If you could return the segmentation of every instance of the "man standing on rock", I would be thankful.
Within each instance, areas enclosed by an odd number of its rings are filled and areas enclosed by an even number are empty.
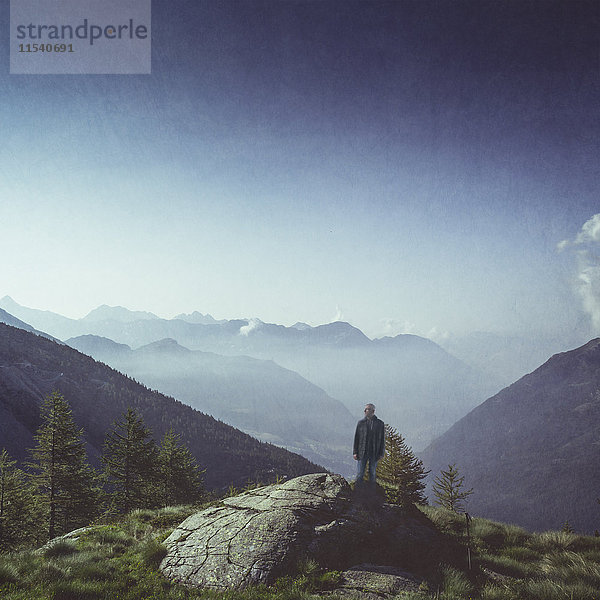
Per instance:
[[[358,421],[354,438],[353,457],[358,461],[357,466],[357,475],[356,482],[360,484],[363,480],[367,464],[369,462],[368,477],[369,482],[374,484],[376,479],[376,470],[377,462],[383,457],[385,449],[384,432],[384,423],[375,416],[375,406],[369,402],[364,409],[365,417]]]

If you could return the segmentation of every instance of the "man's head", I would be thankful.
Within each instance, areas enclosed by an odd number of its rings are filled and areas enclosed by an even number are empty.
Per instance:
[[[365,405],[364,411],[365,415],[367,418],[371,418],[374,416],[375,410],[375,405],[371,403],[369,403]]]

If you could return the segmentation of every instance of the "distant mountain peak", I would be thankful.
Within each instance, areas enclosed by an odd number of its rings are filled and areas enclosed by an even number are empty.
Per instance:
[[[95,322],[108,320],[112,320],[127,323],[142,320],[159,320],[159,317],[152,313],[144,311],[133,311],[121,306],[109,306],[104,304],[93,310],[84,317],[81,321]]]
[[[207,325],[225,323],[227,320],[216,320],[212,315],[208,313],[204,314],[198,311],[194,311],[188,314],[182,313],[174,317],[174,320],[181,320],[193,324],[200,324]]]
[[[339,344],[340,343],[357,343],[361,344],[370,342],[370,339],[359,329],[347,322],[343,321],[336,321],[322,325],[311,329],[316,338],[323,342]]]
[[[304,331],[312,328],[311,326],[306,323],[302,322],[297,322],[290,328],[299,330]]]
[[[136,352],[154,352],[158,353],[162,352],[175,353],[189,353],[192,351],[182,346],[173,338],[165,338],[160,340],[159,340],[143,346],[137,349]]]
[[[99,336],[90,334],[86,334],[68,339],[65,343],[71,347],[85,354],[91,355],[106,352],[116,353],[121,352],[128,352],[132,349],[128,345],[118,343],[110,339],[103,336]]]

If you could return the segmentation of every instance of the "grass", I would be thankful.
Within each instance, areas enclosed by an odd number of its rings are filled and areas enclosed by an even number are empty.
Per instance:
[[[323,571],[310,556],[299,564],[296,574],[280,578],[272,587],[257,586],[241,591],[221,591],[186,588],[165,579],[157,568],[166,552],[163,541],[174,527],[199,507],[173,507],[159,510],[137,510],[112,522],[100,523],[85,529],[70,538],[61,539],[38,550],[0,554],[0,597],[5,600],[164,600],[312,600],[319,598],[335,599],[335,590],[340,580],[340,572]],[[453,541],[457,555],[447,562],[435,566],[430,578],[430,589],[424,584],[422,592],[404,592],[395,597],[400,600],[600,600],[600,539],[563,532],[529,533],[518,527],[481,519],[473,519],[470,524],[471,570],[467,569],[466,550],[467,539],[465,517],[439,508],[423,507],[423,511],[436,527]]]
[[[470,582],[475,585],[471,590],[456,583],[456,573],[451,578],[451,583],[442,588],[440,598],[455,598],[493,600],[600,600],[600,538],[561,531],[530,533],[518,527],[482,519],[473,518],[470,525],[470,545],[472,552],[472,570],[466,573]],[[465,545],[467,541],[465,517],[440,508],[423,507],[423,511],[439,528]]]
[[[130,513],[117,522],[97,525],[86,529],[75,538],[60,539],[38,551],[28,551],[0,554],[0,598],[6,600],[131,600],[311,600],[316,592],[333,589],[339,580],[339,573],[322,571],[314,561],[307,559],[301,563],[296,577],[283,578],[270,588],[259,586],[243,591],[232,591],[199,590],[187,588],[168,581],[159,571],[158,566],[167,552],[163,542],[174,526],[196,511],[199,507],[175,507],[156,511],[141,510]]]

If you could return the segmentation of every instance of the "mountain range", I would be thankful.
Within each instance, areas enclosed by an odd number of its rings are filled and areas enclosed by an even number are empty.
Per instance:
[[[226,356],[244,356],[273,361],[279,366],[297,373],[309,382],[323,389],[328,396],[342,402],[358,419],[365,402],[377,404],[379,416],[403,433],[410,446],[421,449],[482,401],[500,388],[484,374],[452,356],[432,341],[413,335],[402,335],[372,340],[348,323],[336,322],[315,327],[300,323],[290,327],[266,323],[256,319],[242,319],[219,321],[198,313],[173,319],[162,319],[153,314],[129,311],[121,307],[100,307],[81,319],[69,319],[62,316],[21,306],[8,296],[0,300],[0,307],[27,323],[62,340],[78,338],[84,335],[103,337],[135,349],[166,339],[172,339],[184,348]],[[160,388],[161,382],[155,379],[153,384]]]
[[[0,445],[19,461],[27,459],[27,449],[34,446],[33,436],[40,424],[39,405],[43,397],[54,390],[61,392],[70,403],[76,424],[83,429],[90,462],[97,465],[106,433],[129,406],[136,409],[152,432],[157,443],[171,426],[206,471],[205,481],[208,488],[222,488],[231,485],[244,485],[249,481],[272,481],[276,475],[291,477],[324,469],[298,455],[276,446],[259,441],[228,425],[158,392],[151,390],[128,377],[64,344],[58,343],[30,332],[0,323]]]
[[[175,330],[185,340],[221,349],[223,354],[187,348],[174,338],[161,338],[132,349],[128,344],[89,334],[67,339],[68,343],[127,372],[146,383],[229,421],[234,421],[263,439],[287,443],[309,457],[328,457],[333,469],[344,472],[344,445],[351,437],[354,420],[338,400],[344,396],[377,402],[377,393],[385,393],[387,414],[394,413],[391,401],[402,383],[404,394],[400,405],[404,424],[410,422],[410,396],[422,398],[413,408],[421,419],[427,419],[427,400],[438,424],[446,403],[456,402],[454,380],[463,375],[463,389],[477,389],[477,373],[430,341],[412,335],[371,340],[347,323],[335,323],[317,328],[299,322],[291,328],[266,324],[256,320],[217,321],[199,313],[191,319],[208,323],[161,319],[149,313],[134,313],[125,309],[100,308],[101,320],[87,319],[87,323],[122,334],[121,339],[139,339]],[[433,477],[454,462],[474,492],[467,505],[470,513],[541,530],[561,527],[567,520],[576,530],[591,533],[600,526],[600,509],[596,501],[600,493],[600,340],[593,340],[579,348],[553,356],[541,366],[471,410],[463,403],[461,417],[419,454],[430,470],[429,493]],[[12,331],[0,355],[0,438],[23,450],[35,429],[35,408],[42,394],[60,383],[84,415],[90,402],[101,407],[91,419],[93,431],[108,427],[105,411],[114,415],[133,398],[144,409],[158,432],[164,430],[166,418],[157,406],[162,403],[186,432],[186,440],[204,445],[197,449],[198,456],[223,463],[227,475],[243,479],[250,472],[272,473],[314,468],[307,462],[294,463],[289,453],[278,455],[265,468],[263,452],[285,451],[246,437],[232,428],[141,385],[63,344],[23,331],[19,336]],[[199,442],[188,424],[189,419],[221,432]],[[65,323],[55,315],[24,309],[19,313],[37,317],[34,325]],[[311,375],[313,383],[275,362],[292,362]],[[33,327],[2,310],[0,319],[30,331]],[[62,379],[74,355],[87,366]],[[88,441],[93,455],[99,453],[100,434]],[[330,395],[315,385],[314,380],[325,382],[335,393]],[[68,320],[70,328],[83,327],[82,320]],[[260,357],[236,355],[243,349]],[[460,410],[450,406],[448,421]],[[413,372],[405,382],[402,378],[407,371]]]
[[[353,470],[353,462],[349,449],[349,439],[356,420],[342,403],[330,397],[321,389],[294,372],[279,366],[272,361],[261,360],[245,356],[223,356],[212,353],[188,350],[172,339],[161,340],[134,350],[105,338],[91,335],[68,339],[67,344],[154,388],[170,395],[195,408],[211,415],[259,439],[273,443],[300,454],[339,473],[349,475]]]
[[[421,457],[435,475],[455,462],[465,477],[465,486],[474,490],[468,505],[469,512],[489,518],[518,524],[532,530],[559,529],[566,521],[578,531],[591,533],[600,528],[600,507],[596,501],[600,496],[600,339],[595,339],[576,349],[555,355],[534,371],[487,400],[459,421],[421,453]]]

